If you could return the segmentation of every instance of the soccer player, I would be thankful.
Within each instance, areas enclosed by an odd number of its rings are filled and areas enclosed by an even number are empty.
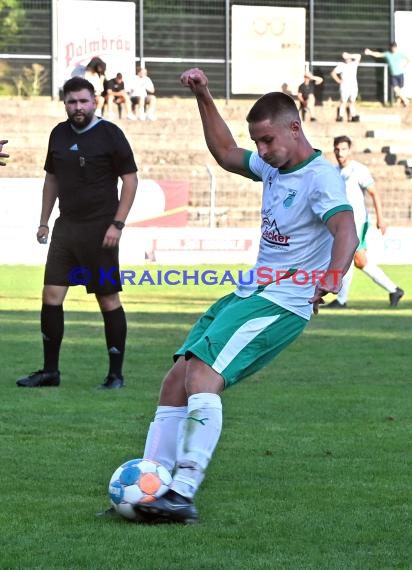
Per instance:
[[[336,168],[345,182],[347,199],[353,208],[357,232],[360,243],[354,256],[354,265],[365,273],[378,285],[385,289],[389,294],[389,302],[391,307],[396,307],[404,294],[403,290],[396,285],[384,272],[381,268],[366,258],[366,237],[369,226],[368,213],[365,202],[365,191],[371,197],[375,211],[377,228],[381,231],[382,235],[386,233],[387,225],[384,219],[380,197],[373,178],[368,168],[359,162],[351,158],[352,141],[348,136],[344,135],[334,138],[334,153],[338,164]],[[353,274],[353,263],[342,280],[342,287],[335,300],[326,305],[325,308],[342,309],[347,308],[347,302]]]
[[[63,87],[64,104],[68,118],[65,122],[60,123],[51,131],[45,166],[46,173],[43,189],[42,206],[37,238],[40,243],[46,242],[49,234],[48,221],[57,198],[59,202],[60,215],[54,225],[45,268],[41,315],[41,329],[43,340],[44,368],[17,380],[18,387],[35,387],[56,386],[60,385],[59,356],[64,328],[63,302],[70,285],[85,284],[88,293],[94,293],[103,316],[107,348],[109,356],[109,371],[101,387],[105,389],[117,389],[123,387],[124,382],[122,372],[127,327],[125,314],[118,295],[121,288],[119,272],[118,249],[125,221],[134,200],[137,187],[137,169],[131,147],[124,134],[116,125],[95,116],[96,102],[93,84],[84,78],[75,77],[68,80]],[[76,353],[76,359],[88,352],[85,344],[82,353]],[[119,178],[122,182],[119,199],[117,186]]]
[[[208,148],[222,168],[263,183],[261,236],[259,254],[253,271],[254,282],[247,285],[239,284],[236,291],[220,299],[210,307],[194,326],[183,344],[174,355],[174,364],[164,378],[157,409],[147,435],[144,457],[161,462],[173,475],[171,489],[157,501],[136,507],[140,516],[149,521],[197,522],[198,515],[193,498],[204,476],[222,430],[222,411],[221,392],[265,366],[299,336],[327,293],[336,293],[340,288],[342,275],[347,271],[358,243],[352,209],[346,199],[343,182],[331,164],[323,158],[320,151],[313,149],[303,133],[298,110],[292,98],[281,92],[268,93],[256,101],[247,115],[250,137],[257,147],[255,152],[239,148],[216,107],[208,86],[208,78],[201,69],[189,69],[182,74],[181,81],[196,97]],[[259,279],[262,267],[273,276]],[[293,278],[300,271],[301,279]]]
[[[3,150],[3,145],[7,144],[8,142],[8,140],[0,140],[0,166],[5,166],[6,164],[6,162],[1,159],[8,158],[9,158],[9,154],[2,152]]]

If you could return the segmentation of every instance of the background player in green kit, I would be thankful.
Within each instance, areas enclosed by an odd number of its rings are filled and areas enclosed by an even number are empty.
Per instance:
[[[37,236],[40,243],[48,237],[49,232],[48,221],[57,199],[59,203],[60,215],[55,222],[45,269],[41,314],[41,330],[43,338],[43,368],[18,380],[16,385],[27,388],[56,386],[60,385],[59,356],[64,329],[63,302],[70,285],[85,284],[89,294],[94,292],[104,319],[106,341],[109,357],[109,368],[107,376],[101,387],[107,389],[117,389],[123,386],[122,368],[127,330],[126,320],[119,296],[121,289],[119,270],[118,247],[125,221],[133,203],[137,187],[137,169],[131,147],[122,131],[116,125],[95,116],[96,100],[93,85],[85,78],[75,77],[65,83],[63,89],[64,103],[68,120],[59,124],[51,131],[45,166],[46,174],[43,189],[42,206]],[[114,281],[100,277],[110,270]],[[119,177],[122,182],[119,199],[118,192]]]
[[[219,164],[227,170],[263,183],[261,239],[257,262],[253,270],[255,278],[253,283],[238,286],[235,292],[218,300],[196,323],[181,348],[176,352],[174,365],[165,376],[156,413],[147,435],[144,457],[158,461],[174,473],[171,490],[155,502],[137,507],[142,520],[152,521],[196,522],[198,516],[193,500],[220,436],[222,425],[221,392],[264,366],[299,335],[328,292],[337,292],[341,285],[341,275],[347,271],[358,243],[352,210],[345,197],[343,182],[332,165],[313,149],[303,134],[299,114],[293,99],[281,92],[265,94],[254,104],[247,117],[250,135],[256,146],[256,153],[238,147],[211,96],[206,75],[200,69],[192,69],[182,73],[181,80],[196,96],[208,148]],[[318,270],[328,272],[320,284],[312,280],[299,284],[292,276],[298,271],[309,276]],[[259,282],[259,267],[271,268],[274,280]],[[286,274],[285,279],[274,279],[279,274]]]

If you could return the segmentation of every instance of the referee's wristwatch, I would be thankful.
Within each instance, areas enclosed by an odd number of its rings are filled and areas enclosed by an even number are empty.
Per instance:
[[[113,220],[111,223],[111,225],[114,225],[118,230],[122,230],[125,226],[125,223],[119,220]]]

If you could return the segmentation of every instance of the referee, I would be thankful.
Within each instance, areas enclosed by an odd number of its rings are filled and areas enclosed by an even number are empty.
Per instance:
[[[122,130],[114,124],[95,115],[96,103],[93,85],[82,77],[73,77],[64,84],[63,94],[67,120],[57,125],[51,132],[46,160],[41,213],[37,236],[38,243],[46,243],[49,235],[48,222],[57,198],[60,214],[54,225],[45,268],[41,315],[41,328],[44,358],[43,368],[17,380],[17,386],[30,388],[56,386],[60,385],[59,356],[64,330],[63,303],[70,285],[84,284],[88,293],[94,293],[103,316],[109,363],[108,373],[100,387],[104,389],[118,389],[123,387],[124,380],[122,372],[127,330],[126,318],[119,296],[121,290],[118,248],[126,218],[134,201],[137,185],[137,169],[132,150]],[[119,177],[122,182],[119,198],[118,185]]]

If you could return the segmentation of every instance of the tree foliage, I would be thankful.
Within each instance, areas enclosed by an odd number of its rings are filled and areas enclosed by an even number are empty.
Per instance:
[[[16,36],[20,32],[24,17],[24,11],[21,0],[0,0],[0,51],[10,44],[10,39]]]

